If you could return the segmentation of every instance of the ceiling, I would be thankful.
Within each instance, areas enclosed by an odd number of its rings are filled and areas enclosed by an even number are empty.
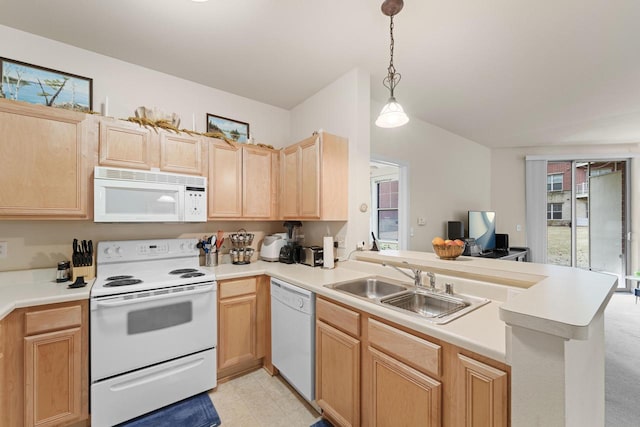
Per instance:
[[[408,114],[490,147],[640,142],[640,3],[636,0],[567,0],[543,2],[530,0],[406,0],[404,9],[395,18],[395,65],[402,78],[395,95]],[[290,109],[356,66],[371,73],[371,95],[382,103],[389,96],[382,84],[389,59],[389,19],[380,12],[381,0],[210,0],[204,4],[183,0],[0,0],[0,24],[16,28],[283,108]]]

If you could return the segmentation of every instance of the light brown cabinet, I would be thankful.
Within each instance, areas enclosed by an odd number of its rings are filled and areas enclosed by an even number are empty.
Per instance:
[[[7,426],[56,426],[87,423],[88,418],[88,306],[86,301],[17,309],[3,320],[3,330],[5,350],[4,363],[2,387],[0,406],[3,411],[3,419]]]
[[[341,426],[360,426],[360,404],[361,394],[360,383],[361,361],[361,345],[359,337],[359,314],[328,301],[317,298],[316,310],[316,402],[333,422]]]
[[[367,411],[368,423],[373,426],[420,425],[432,427],[441,426],[442,398],[441,382],[429,376],[441,377],[441,346],[377,320],[369,318],[367,322],[368,334],[368,371],[366,379],[371,399],[364,399],[367,403],[363,409]]]
[[[91,211],[88,206],[92,158],[97,142],[97,129],[93,118],[83,113],[7,100],[0,99],[0,183],[0,217],[7,219],[86,219],[90,217]]]
[[[456,346],[415,331],[319,296],[316,301],[316,400],[326,416],[337,426],[405,426],[454,427],[505,427],[509,425],[508,413],[509,403],[509,367],[501,363],[462,349]]]
[[[222,281],[218,282],[218,379],[223,379],[246,371],[262,365],[265,361],[267,339],[268,279],[264,276]]]
[[[237,144],[232,145],[222,140],[212,139],[209,145],[208,165],[209,175],[209,197],[208,216],[212,219],[277,219],[277,188],[278,164],[279,160],[277,151],[250,145]]]
[[[457,405],[458,413],[463,415],[464,421],[457,424],[466,427],[505,427],[509,425],[508,416],[508,373],[461,354],[457,354],[457,365],[458,373],[455,388],[457,395]]]
[[[423,373],[372,347],[369,347],[370,362],[371,400],[370,426],[386,426],[391,427],[400,425],[405,426],[417,426],[432,427],[441,426],[441,383],[431,378]]]
[[[192,136],[185,133],[179,134],[161,129],[151,130],[134,123],[108,118],[100,118],[99,165],[148,170],[154,167],[168,172],[197,175],[205,175],[205,161],[205,148],[204,138],[199,136]]]
[[[323,132],[306,139],[282,150],[282,175],[281,208],[282,216],[286,219],[348,220],[348,144],[347,139]]]

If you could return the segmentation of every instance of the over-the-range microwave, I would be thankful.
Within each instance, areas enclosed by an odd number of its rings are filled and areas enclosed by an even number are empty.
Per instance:
[[[94,222],[207,222],[207,181],[205,177],[155,171],[148,171],[107,167],[94,167]]]

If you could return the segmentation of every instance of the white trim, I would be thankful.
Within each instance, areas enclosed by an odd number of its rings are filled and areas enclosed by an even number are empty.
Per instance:
[[[370,162],[386,164],[398,168],[398,178],[399,184],[398,193],[398,238],[399,250],[408,250],[409,244],[409,213],[410,209],[409,190],[410,186],[408,168],[408,162],[396,160],[385,156],[371,156]],[[377,229],[376,219],[374,219],[373,210],[374,212],[374,198],[377,196],[372,186],[371,188],[371,207],[370,226],[372,230]]]
[[[632,158],[636,158],[640,157],[640,154],[633,153],[615,154],[597,154],[582,154],[578,155],[574,154],[565,154],[543,155],[525,155],[525,161],[536,161],[540,160],[549,161],[587,161],[610,160],[616,160],[623,161]]]

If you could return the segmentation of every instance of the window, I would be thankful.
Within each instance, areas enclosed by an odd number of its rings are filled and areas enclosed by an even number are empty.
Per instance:
[[[562,203],[548,203],[547,206],[547,219],[550,220],[558,219],[562,219]]]
[[[551,175],[547,175],[547,192],[558,191],[562,191],[563,187],[563,174],[549,174]]]
[[[394,242],[397,246],[398,238],[398,180],[390,180],[377,183],[377,214],[378,224],[377,237],[382,242]]]

